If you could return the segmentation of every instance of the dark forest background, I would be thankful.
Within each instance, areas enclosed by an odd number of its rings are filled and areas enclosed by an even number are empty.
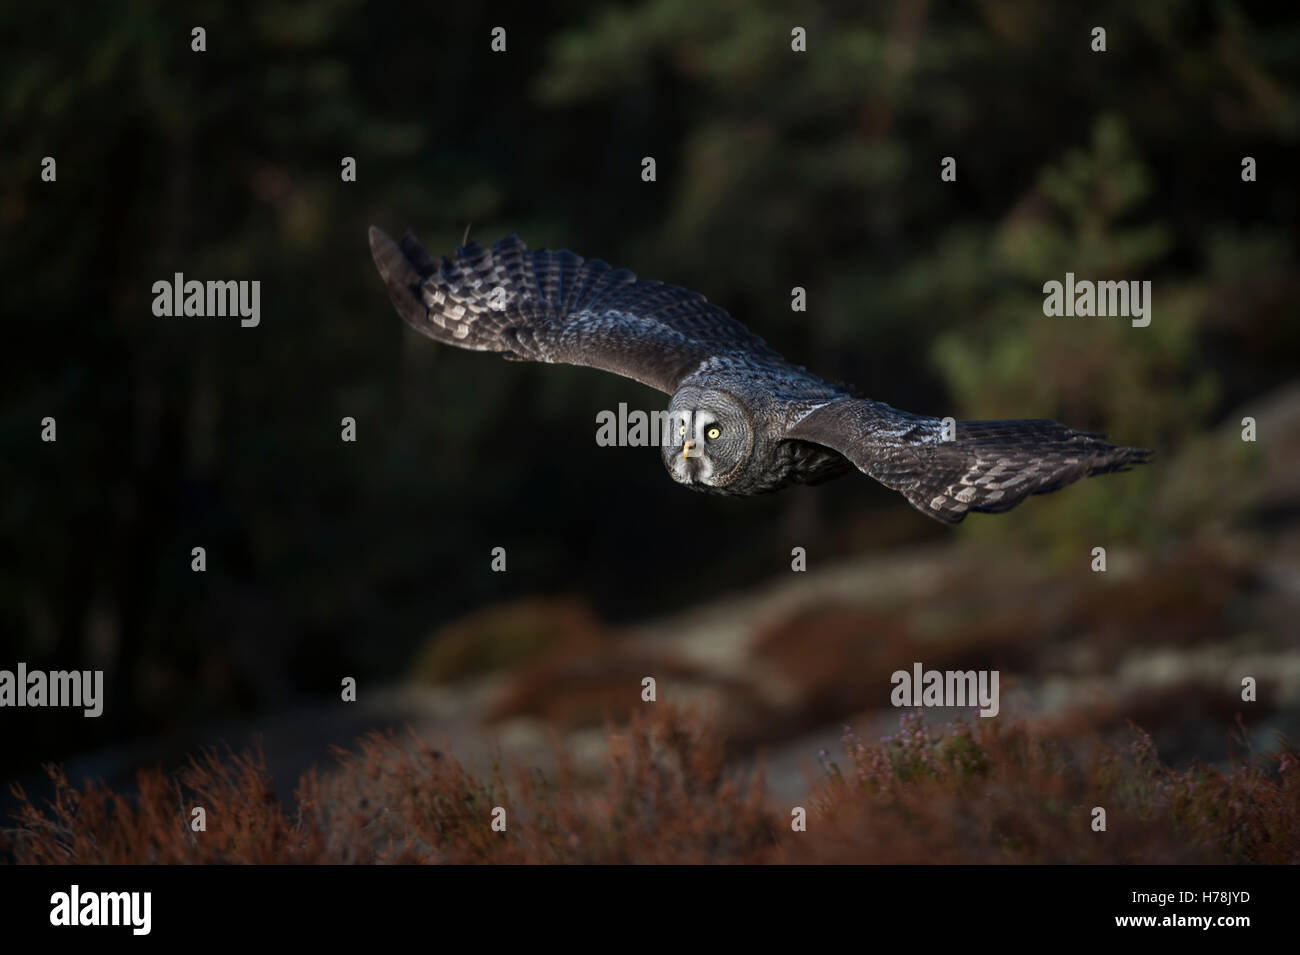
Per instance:
[[[1259,474],[1258,447],[1203,451],[1205,441],[1293,383],[1300,368],[1297,255],[1300,22],[1288,5],[1182,1],[1089,4],[896,2],[873,4],[654,0],[608,3],[132,3],[6,6],[0,62],[0,264],[0,666],[105,668],[106,714],[3,712],[0,767],[11,772],[111,743],[336,699],[342,675],[369,686],[401,679],[448,621],[526,596],[574,597],[613,628],[684,609],[788,574],[791,547],[807,547],[810,567],[926,544],[981,547],[987,560],[1084,572],[1092,545],[1168,554],[1230,519],[1294,536],[1297,498],[1242,496]],[[706,293],[799,363],[911,411],[971,418],[1052,417],[1158,452],[1150,469],[1096,481],[951,530],[930,522],[865,477],[753,500],[692,495],[671,484],[654,449],[601,449],[593,438],[600,409],[666,407],[659,393],[594,371],[509,363],[436,345],[408,331],[394,313],[366,247],[368,225],[414,228],[434,253],[517,231],[531,247],[566,248]],[[1154,318],[1146,330],[1115,319],[1045,319],[1041,286],[1064,275],[1153,281]],[[262,322],[153,316],[151,283],[180,271],[188,278],[261,280]],[[492,547],[508,548],[508,573],[489,572]],[[40,419],[57,418],[58,443],[40,442]],[[790,51],[791,27],[807,28],[808,53]],[[207,548],[208,572],[190,572],[190,549]],[[340,442],[342,416],[357,418],[357,443]],[[57,158],[58,182],[40,181],[41,157]],[[941,157],[957,158],[958,181],[940,182]],[[791,287],[807,288],[808,312],[790,311]],[[1108,52],[1091,52],[1091,27],[1107,28]],[[340,182],[342,157],[356,157],[358,182]],[[207,53],[190,51],[191,27],[207,29]],[[641,181],[641,157],[657,158],[658,182]],[[507,29],[507,53],[491,52],[492,27]],[[1258,182],[1241,181],[1242,157],[1258,160]],[[987,596],[1014,615],[1019,595]]]

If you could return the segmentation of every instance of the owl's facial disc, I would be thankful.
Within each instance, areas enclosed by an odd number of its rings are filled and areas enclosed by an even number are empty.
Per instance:
[[[728,394],[684,388],[670,403],[666,434],[662,446],[663,461],[674,480],[685,485],[724,486],[750,449],[748,418]]]

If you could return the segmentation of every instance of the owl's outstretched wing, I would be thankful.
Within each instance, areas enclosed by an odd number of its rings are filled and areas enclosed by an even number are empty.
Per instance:
[[[959,523],[969,511],[999,512],[1011,509],[1031,494],[1049,493],[1085,477],[1124,470],[1149,460],[1149,450],[1111,445],[1105,435],[1076,431],[1051,420],[957,421],[951,441],[945,439],[942,419],[911,414],[874,401],[842,397],[813,410],[787,431],[787,437],[816,443],[839,451],[862,471],[905,496],[920,512],[947,523]]]
[[[462,348],[500,353],[506,358],[589,366],[631,378],[669,394],[704,361],[721,356],[756,367],[798,371],[741,323],[696,292],[659,282],[638,280],[634,273],[564,251],[531,251],[513,234],[488,249],[475,242],[436,262],[411,232],[396,243],[379,228],[370,228],[371,252],[399,315],[413,328],[433,339]]]

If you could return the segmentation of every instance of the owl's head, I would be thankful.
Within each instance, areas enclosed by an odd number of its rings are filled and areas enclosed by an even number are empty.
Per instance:
[[[723,391],[687,387],[677,392],[669,404],[665,436],[660,445],[664,463],[674,481],[698,489],[727,487],[742,472],[754,449],[755,431],[749,414],[737,399]]]

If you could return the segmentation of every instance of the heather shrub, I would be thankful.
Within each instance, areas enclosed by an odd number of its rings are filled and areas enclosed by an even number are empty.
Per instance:
[[[414,736],[372,733],[338,756],[337,767],[304,775],[288,810],[277,800],[261,753],[204,753],[175,775],[142,769],[133,793],[114,793],[95,781],[74,787],[60,768],[50,767],[53,796],[42,806],[16,789],[21,805],[0,843],[4,859],[21,864],[94,863],[757,863],[796,862],[935,863],[1300,863],[1300,787],[1296,781],[1297,753],[1284,739],[1274,755],[1243,753],[1226,772],[1197,764],[1180,770],[1163,764],[1149,735],[1131,724],[1131,744],[1120,748],[1086,736],[1056,737],[1023,725],[975,718],[932,727],[919,714],[903,714],[897,732],[871,743],[847,731],[840,757],[825,753],[806,800],[808,831],[791,831],[791,808],[766,797],[762,769],[735,770],[711,721],[685,710],[658,704],[622,727],[607,725],[605,760],[598,770],[581,771],[561,746],[552,771],[496,768],[483,777]],[[208,830],[194,833],[189,825],[192,806],[206,808]],[[1106,831],[1092,830],[1093,807],[1106,809]],[[504,829],[491,826],[496,810],[504,809]]]

